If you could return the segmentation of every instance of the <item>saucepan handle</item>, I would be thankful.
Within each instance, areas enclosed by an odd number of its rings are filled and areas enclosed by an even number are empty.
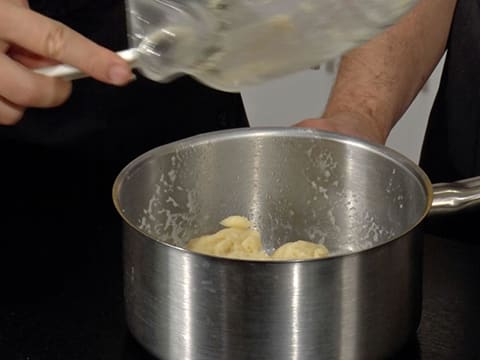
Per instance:
[[[433,200],[429,215],[438,215],[447,214],[455,212],[480,205],[480,176],[465,179],[454,182],[433,184]]]

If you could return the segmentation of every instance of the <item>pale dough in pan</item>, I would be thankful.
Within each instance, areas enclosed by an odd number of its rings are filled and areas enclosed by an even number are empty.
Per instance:
[[[200,253],[222,257],[242,259],[271,260],[297,260],[327,257],[328,253],[327,248],[323,245],[307,241],[301,240],[286,243],[276,249],[270,257],[263,249],[260,234],[252,228],[250,221],[246,218],[241,216],[230,216],[220,222],[225,228],[213,234],[201,236],[190,241],[187,245],[187,249]]]

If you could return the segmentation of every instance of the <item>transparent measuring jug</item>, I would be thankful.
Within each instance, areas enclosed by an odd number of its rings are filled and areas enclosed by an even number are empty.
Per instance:
[[[167,82],[183,74],[189,74],[207,85],[221,90],[234,92],[270,79],[319,65],[368,40],[392,24],[413,6],[416,0],[127,0],[127,13],[130,49],[119,53],[148,78],[160,82]],[[66,76],[76,69],[66,69],[62,72],[43,72],[55,76]]]

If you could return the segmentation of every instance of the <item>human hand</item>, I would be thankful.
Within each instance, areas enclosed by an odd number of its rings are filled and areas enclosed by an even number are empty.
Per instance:
[[[92,77],[100,81],[115,85],[123,85],[129,82],[133,76],[128,64],[113,52],[98,45],[66,26],[31,10],[27,0],[0,0],[0,124],[5,125],[13,124],[19,121],[27,107],[34,107],[45,108],[57,106],[64,102],[69,96],[71,91],[71,83],[61,79],[36,74],[32,69],[57,63],[66,63],[77,67]]]
[[[300,127],[312,128],[320,130],[330,131],[357,138],[379,144],[384,145],[387,139],[388,132],[384,130],[373,121],[356,113],[344,112],[317,118],[306,119],[294,125]]]

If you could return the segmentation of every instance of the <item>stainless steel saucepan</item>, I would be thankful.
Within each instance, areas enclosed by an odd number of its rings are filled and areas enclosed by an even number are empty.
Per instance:
[[[453,184],[433,185],[417,165],[391,149],[331,133],[297,128],[250,128],[209,133],[155,148],[129,163],[116,179],[113,190],[114,202],[125,223],[124,240],[124,266],[126,310],[129,327],[135,338],[153,354],[162,359],[375,359],[390,356],[400,349],[416,331],[421,314],[422,274],[422,234],[419,224],[430,214],[455,210],[478,203],[480,181],[476,179]],[[325,259],[275,262],[224,259],[190,252],[183,248],[189,239],[219,230],[219,221],[230,215],[242,215],[248,217],[273,248],[291,240],[303,239],[324,243],[332,255]]]

